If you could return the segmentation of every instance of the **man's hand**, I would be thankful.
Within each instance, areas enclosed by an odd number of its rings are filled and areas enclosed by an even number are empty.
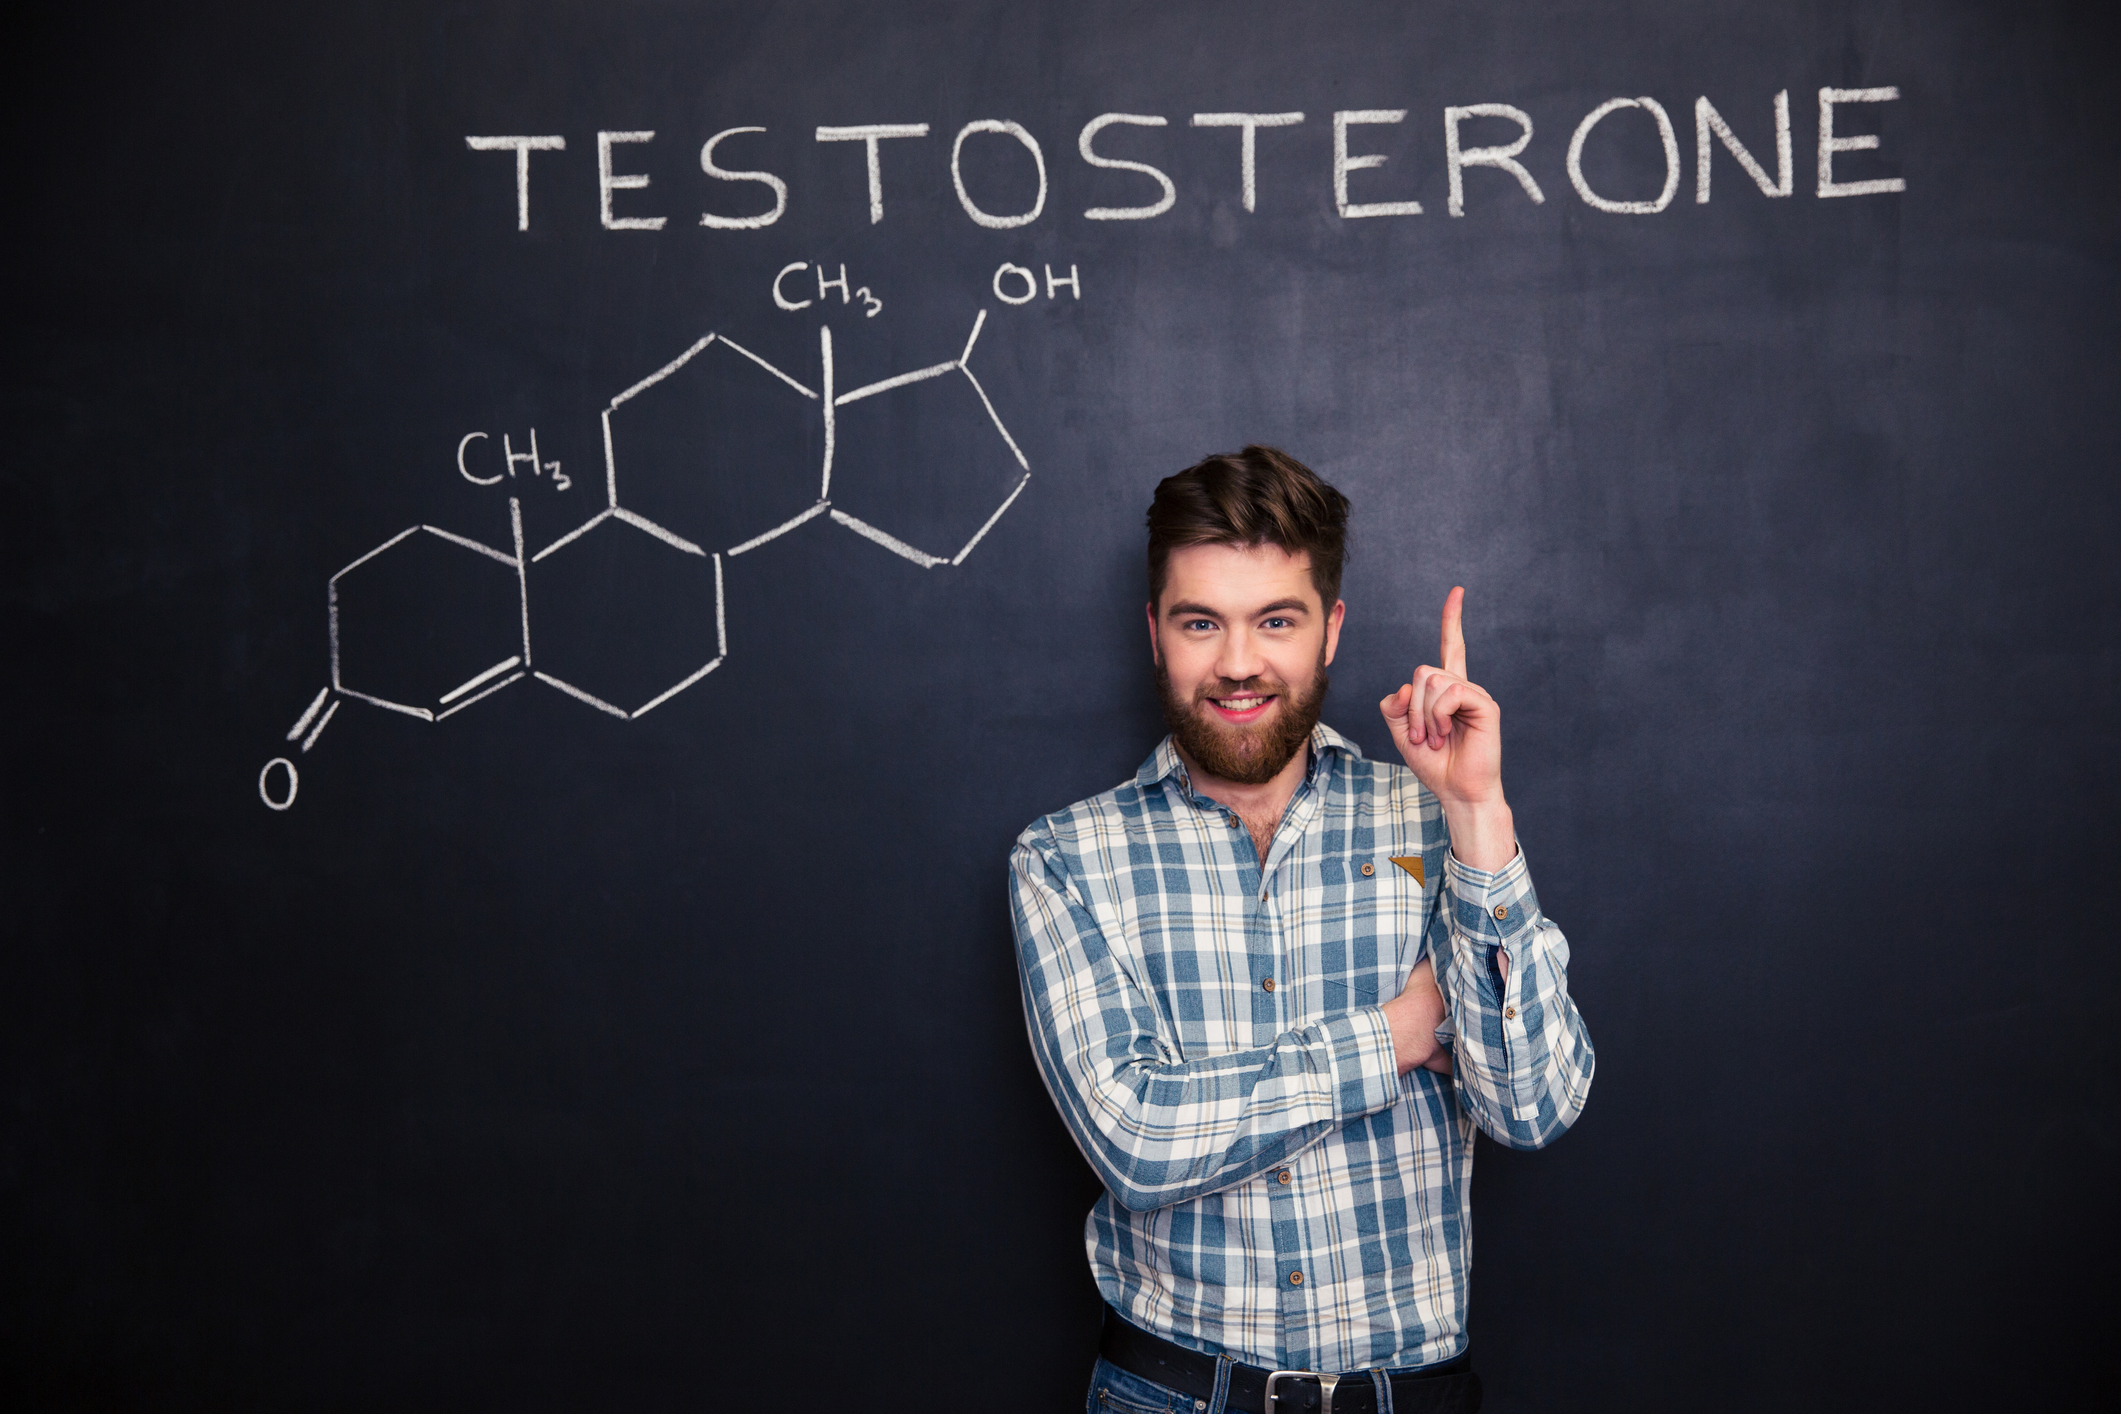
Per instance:
[[[1452,1070],[1451,1054],[1436,1041],[1434,1031],[1447,1015],[1446,1004],[1435,981],[1432,963],[1426,956],[1414,968],[1400,994],[1382,1007],[1390,1027],[1398,1070],[1403,1075],[1418,1065],[1447,1076]]]
[[[1467,866],[1490,871],[1506,866],[1516,853],[1513,821],[1501,787],[1500,707],[1488,693],[1468,680],[1462,624],[1463,587],[1452,588],[1440,617],[1440,667],[1422,665],[1410,681],[1379,704],[1402,758],[1443,806],[1455,855]]]

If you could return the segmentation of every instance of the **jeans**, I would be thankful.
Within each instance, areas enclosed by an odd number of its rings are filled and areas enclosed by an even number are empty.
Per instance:
[[[1205,1414],[1209,1401],[1195,1399],[1123,1370],[1100,1357],[1095,1364],[1086,1404],[1086,1414]]]

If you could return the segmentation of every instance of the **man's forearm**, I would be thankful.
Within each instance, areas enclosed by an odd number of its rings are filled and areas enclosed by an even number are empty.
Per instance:
[[[1399,995],[1380,1007],[1390,1028],[1398,1074],[1404,1075],[1416,1067],[1425,1067],[1444,1074],[1451,1073],[1451,1057],[1436,1039],[1436,1030],[1447,1017],[1448,1009],[1435,979],[1432,962],[1425,957],[1416,967]]]
[[[1444,808],[1453,853],[1464,865],[1490,873],[1499,872],[1515,858],[1519,847],[1515,836],[1513,814],[1506,802],[1499,800],[1491,804],[1445,804]],[[1496,961],[1502,976],[1507,977],[1510,960],[1506,951],[1498,951]]]
[[[1491,802],[1442,802],[1453,853],[1464,865],[1490,873],[1499,871],[1513,859],[1517,851],[1513,814],[1507,802],[1499,798]]]

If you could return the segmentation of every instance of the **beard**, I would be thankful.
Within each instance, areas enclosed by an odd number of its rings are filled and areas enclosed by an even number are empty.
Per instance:
[[[1255,676],[1239,681],[1217,678],[1200,685],[1189,702],[1178,694],[1163,663],[1156,664],[1156,685],[1166,721],[1182,751],[1209,774],[1242,785],[1261,785],[1273,779],[1306,743],[1320,716],[1329,684],[1322,647],[1319,663],[1309,685],[1300,696],[1292,694],[1286,684],[1272,677]],[[1209,697],[1227,698],[1249,694],[1275,696],[1279,708],[1259,722],[1237,726],[1212,718]]]

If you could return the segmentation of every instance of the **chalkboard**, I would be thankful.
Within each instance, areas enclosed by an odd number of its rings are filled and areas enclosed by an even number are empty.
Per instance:
[[[1080,1236],[1097,1185],[1045,1099],[1025,1046],[1004,895],[1005,852],[1026,821],[1125,779],[1162,735],[1141,627],[1143,511],[1160,476],[1252,440],[1288,448],[1353,499],[1347,623],[1325,720],[1389,758],[1373,703],[1431,653],[1443,594],[1466,584],[1471,670],[1505,707],[1508,790],[1600,1060],[1584,1119],[1549,1152],[1479,1154],[1471,1332],[1494,1410],[2058,1407],[2111,1380],[2116,1144],[2117,300],[2117,94],[2089,7],[1481,3],[101,7],[48,17],[11,52],[5,942],[0,954],[0,1384],[13,1408],[709,1408],[773,1396],[794,1407],[1078,1407],[1099,1320]]]

